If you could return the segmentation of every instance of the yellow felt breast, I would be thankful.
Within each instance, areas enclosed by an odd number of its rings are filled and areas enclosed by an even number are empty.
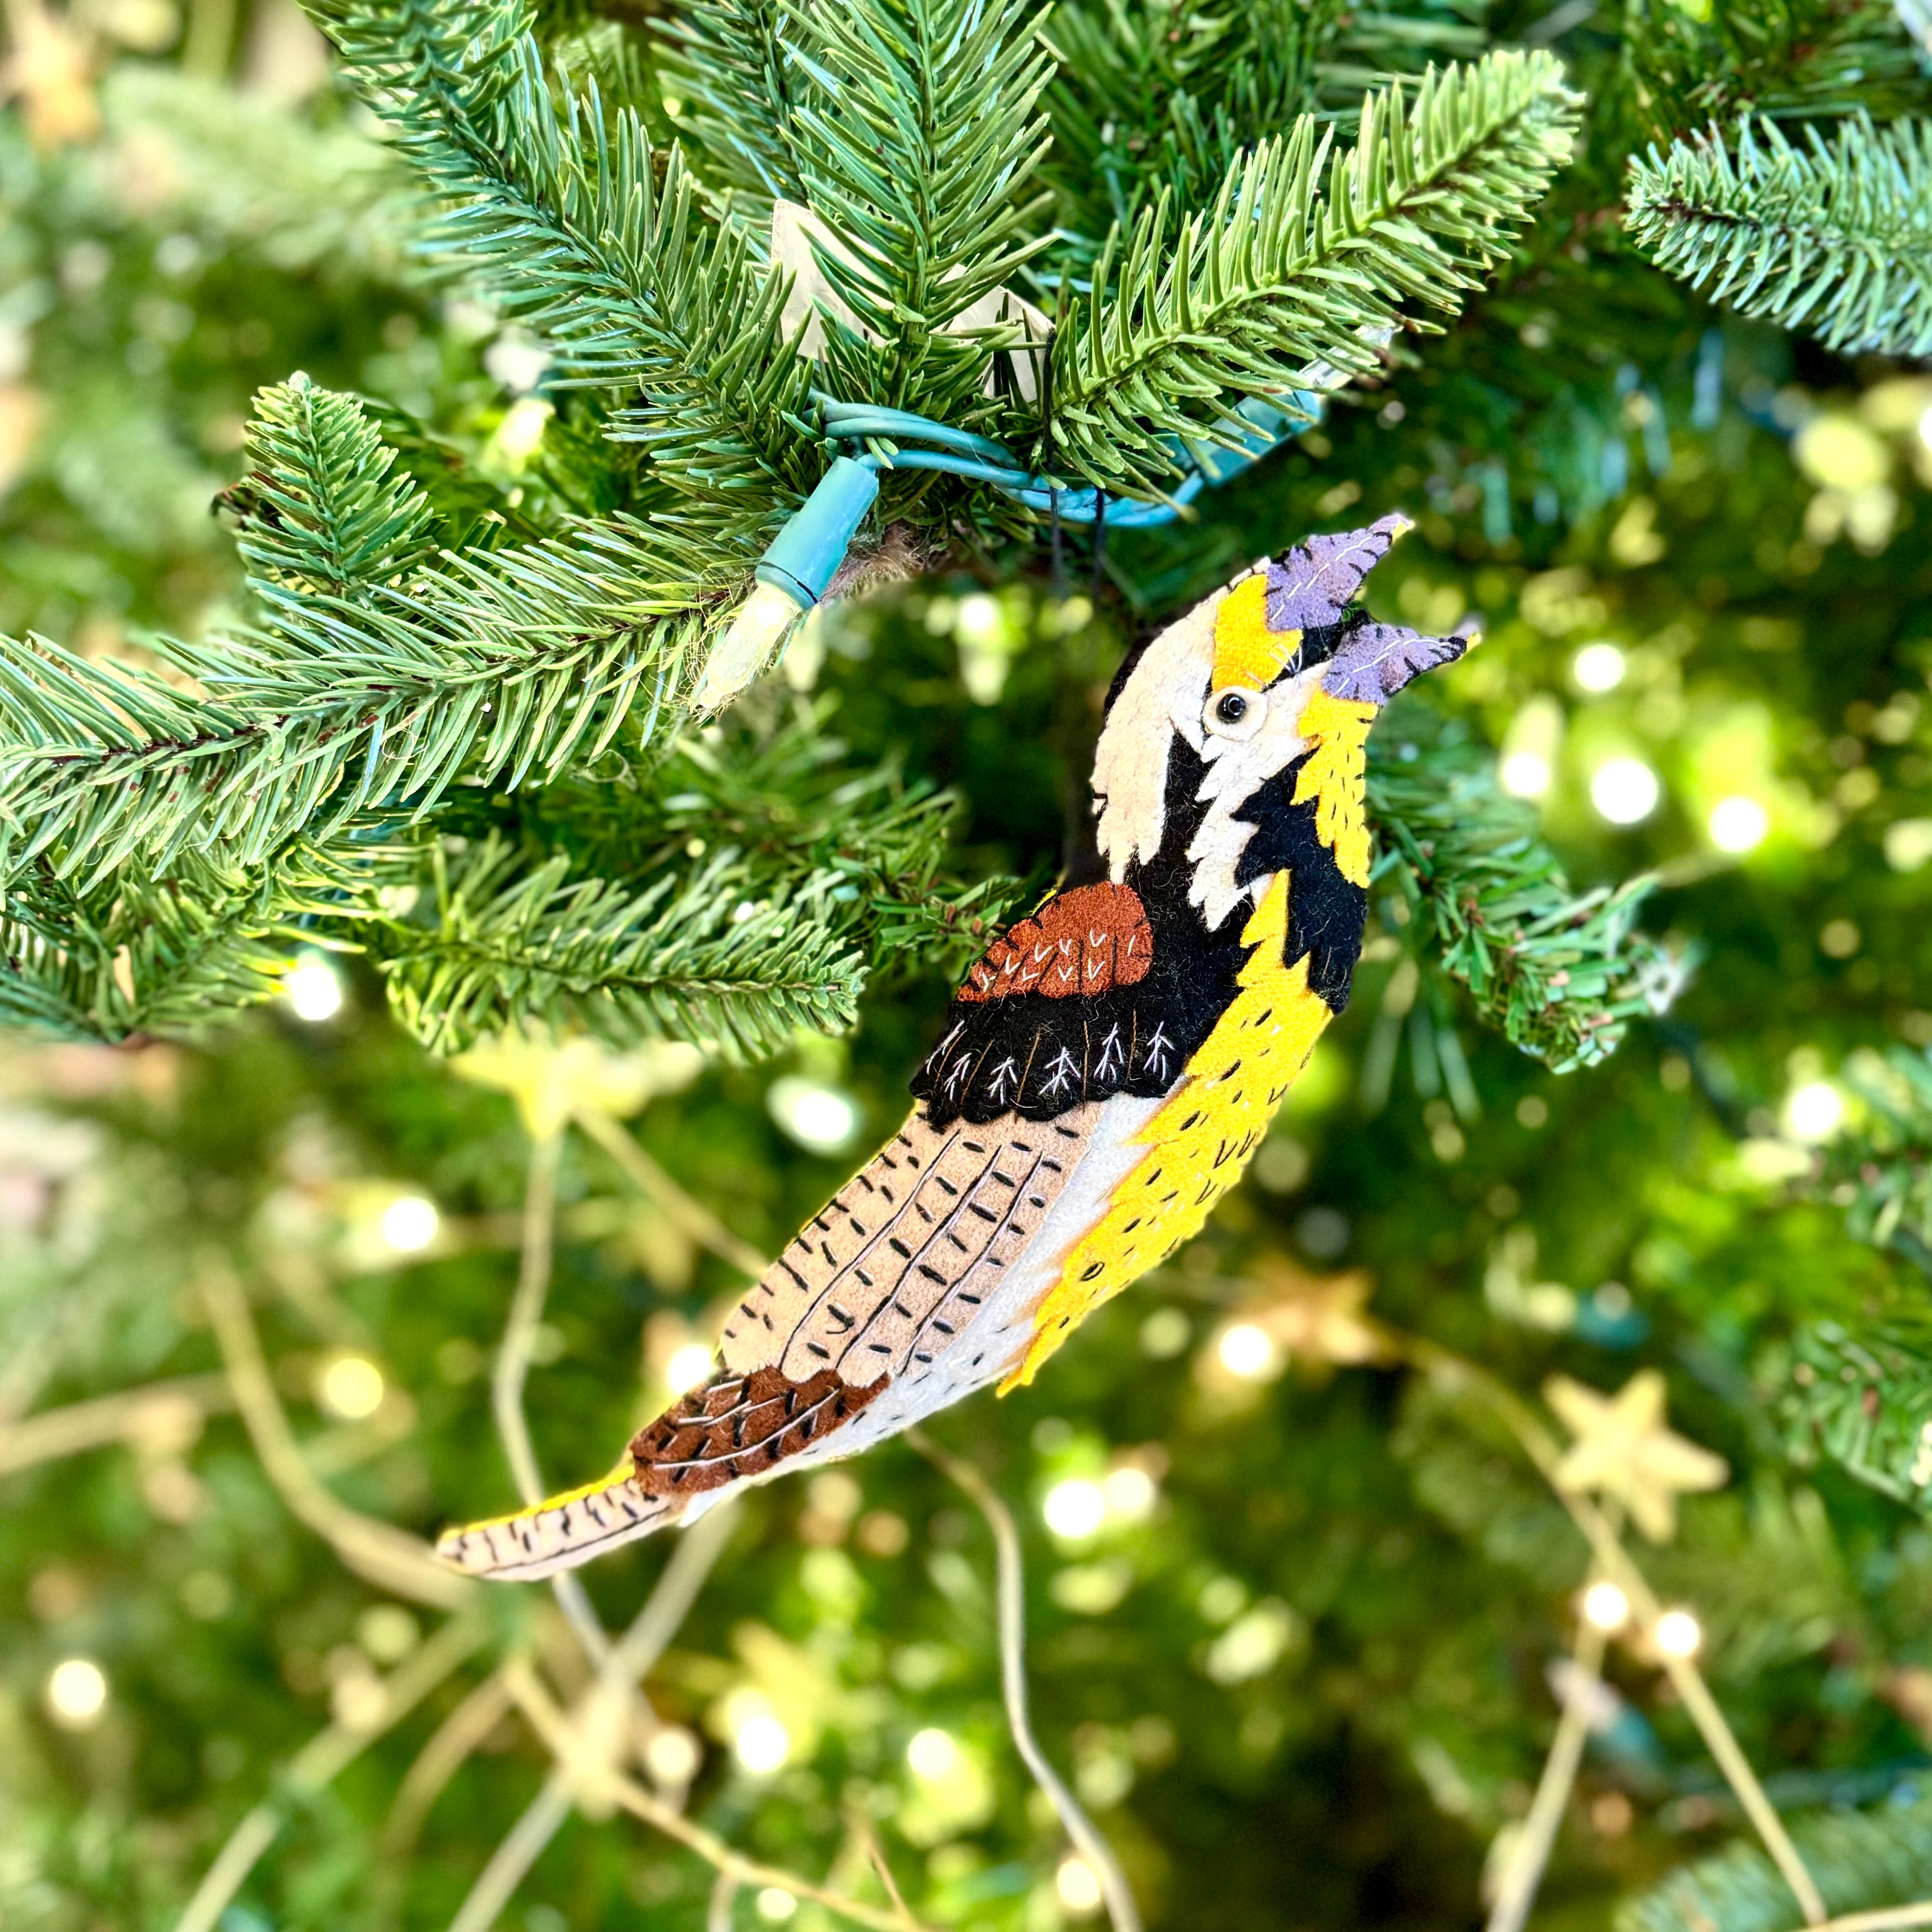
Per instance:
[[[1378,711],[1374,703],[1339,699],[1318,688],[1306,700],[1299,724],[1300,735],[1312,745],[1298,776],[1294,803],[1316,802],[1316,836],[1330,848],[1343,877],[1359,886],[1368,885],[1370,868],[1370,844],[1365,809],[1366,740]]]
[[[1238,976],[1239,992],[1188,1066],[1182,1083],[1138,1136],[1150,1151],[1119,1186],[1101,1220],[1071,1250],[1058,1282],[1040,1305],[1028,1354],[1001,1390],[1030,1382],[1042,1363],[1084,1316],[1160,1262],[1200,1228],[1217,1201],[1239,1178],[1288,1088],[1300,1073],[1331,1014],[1328,1004],[1308,988],[1306,957],[1285,966],[1288,875],[1277,873],[1242,934],[1242,944],[1253,948]]]

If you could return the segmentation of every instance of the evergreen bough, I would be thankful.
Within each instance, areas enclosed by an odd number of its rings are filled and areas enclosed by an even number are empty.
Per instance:
[[[1810,332],[1834,350],[1912,356],[1932,354],[1932,122],[1907,119],[1880,128],[1862,114],[1828,136],[1814,124],[1796,141],[1771,119],[1744,120],[1728,133],[1718,128],[1632,161],[1628,201],[1630,232],[1661,266],[1745,315]]]

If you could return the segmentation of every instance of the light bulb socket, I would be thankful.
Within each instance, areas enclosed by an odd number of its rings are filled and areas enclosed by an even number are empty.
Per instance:
[[[820,602],[847,553],[856,531],[879,493],[877,470],[866,462],[842,456],[836,458],[808,500],[780,530],[755,568],[757,580],[782,590],[807,611]]]

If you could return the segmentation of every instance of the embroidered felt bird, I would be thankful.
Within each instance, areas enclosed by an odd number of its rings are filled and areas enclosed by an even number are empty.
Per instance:
[[[1354,532],[1314,537],[1211,595],[1128,658],[1114,683],[1097,749],[1093,787],[1105,881],[1059,892],[1006,932],[971,969],[912,1086],[917,1104],[893,1139],[800,1232],[725,1322],[714,1372],[637,1434],[610,1477],[518,1514],[446,1533],[438,1553],[465,1571],[500,1578],[540,1577],[703,1511],[732,1487],[857,1452],[988,1383],[1026,1383],[1082,1318],[1190,1238],[1237,1178],[1331,1018],[1345,1006],[1363,939],[1371,854],[1364,801],[1366,736],[1382,706],[1416,675],[1460,656],[1469,638],[1432,638],[1372,620],[1353,601],[1364,578],[1409,524],[1396,514]]]

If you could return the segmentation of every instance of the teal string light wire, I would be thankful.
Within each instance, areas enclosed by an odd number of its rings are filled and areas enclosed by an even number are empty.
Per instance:
[[[1240,405],[1240,412],[1254,427],[1246,448],[1238,452],[1216,448],[1204,454],[1175,439],[1173,453],[1190,465],[1190,472],[1165,500],[1150,503],[1107,500],[1106,494],[1093,488],[1068,490],[1022,467],[1002,444],[908,411],[876,405],[847,404],[815,392],[824,430],[837,441],[892,443],[891,449],[871,448],[856,459],[871,468],[931,470],[988,483],[1036,511],[1056,514],[1066,524],[1102,522],[1112,530],[1152,527],[1172,523],[1208,482],[1220,483],[1272,450],[1289,436],[1320,418],[1324,400],[1314,392],[1298,391],[1282,398],[1281,407],[1256,398]],[[908,440],[938,446],[907,450],[896,446]]]

